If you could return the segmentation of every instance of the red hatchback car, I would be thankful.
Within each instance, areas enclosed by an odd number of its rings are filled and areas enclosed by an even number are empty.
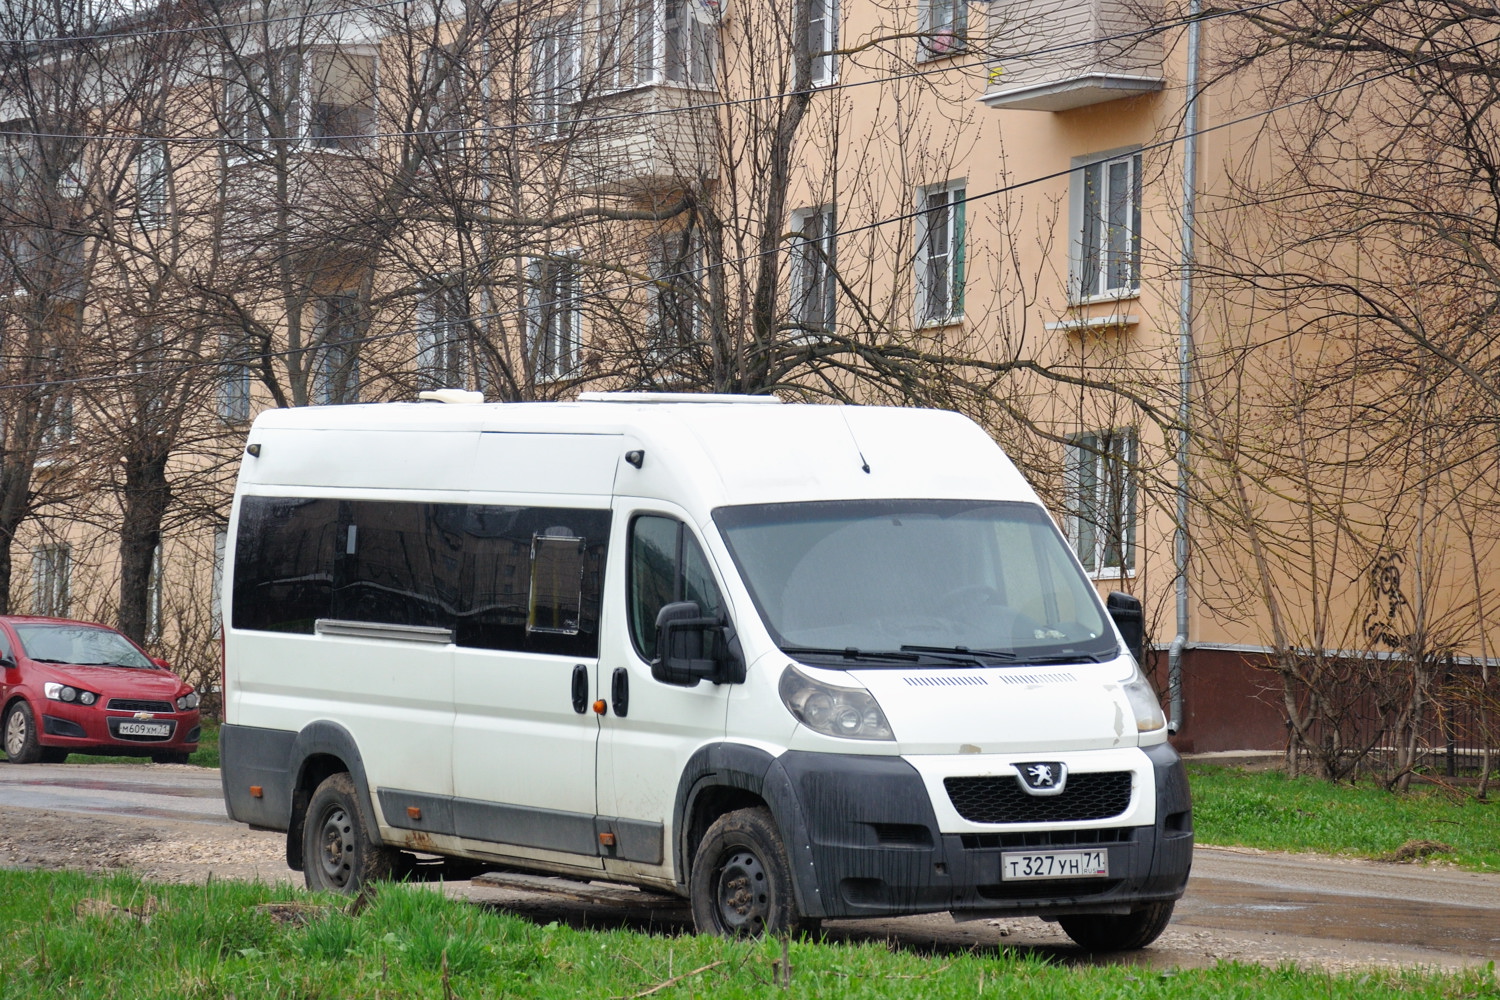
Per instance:
[[[146,756],[159,763],[185,763],[200,738],[199,696],[190,686],[122,634],[107,626],[54,618],[10,616],[0,618],[0,741],[11,763],[57,762],[71,753]]]

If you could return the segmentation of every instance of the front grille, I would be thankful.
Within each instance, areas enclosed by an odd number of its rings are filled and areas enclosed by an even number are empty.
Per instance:
[[[174,709],[170,702],[114,698],[109,700],[106,707],[110,710],[136,712],[171,713]]]
[[[1134,836],[1134,828],[1093,828],[1077,830],[1046,830],[1006,833],[962,834],[959,840],[966,850],[1040,848],[1069,848],[1132,843]]]
[[[1026,823],[1082,821],[1103,819],[1123,814],[1129,806],[1132,786],[1132,772],[1071,772],[1062,793],[1051,796],[1034,796],[1024,792],[1015,776],[946,777],[944,783],[955,809],[965,820],[978,823]]]

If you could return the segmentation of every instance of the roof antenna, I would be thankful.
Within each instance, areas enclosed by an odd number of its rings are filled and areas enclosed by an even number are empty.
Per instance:
[[[871,468],[847,419],[847,414],[841,404],[840,411],[841,419],[842,419],[860,460],[862,471],[867,474],[871,473]]]

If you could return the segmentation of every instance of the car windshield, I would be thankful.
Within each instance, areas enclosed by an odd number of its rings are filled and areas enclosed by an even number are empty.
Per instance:
[[[1118,655],[1117,641],[1090,582],[1082,575],[1050,517],[1037,505],[1007,501],[859,500],[726,507],[715,510],[714,519],[764,621],[780,648],[799,659],[861,666],[937,666],[1102,661]]]
[[[21,624],[14,627],[28,658],[33,660],[78,665],[101,665],[153,669],[156,665],[124,637],[112,630],[85,625],[59,624]]]

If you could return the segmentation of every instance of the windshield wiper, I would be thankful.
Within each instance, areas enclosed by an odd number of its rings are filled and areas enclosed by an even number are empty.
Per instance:
[[[889,660],[917,662],[921,657],[915,652],[864,650],[854,647],[833,648],[829,647],[815,647],[795,645],[781,645],[782,651],[791,655],[804,654],[822,656],[834,656],[850,660]]]
[[[920,645],[902,645],[900,650],[931,655],[948,657],[956,662],[965,662],[977,666],[985,666],[984,659],[1011,661],[1018,655],[1012,651],[981,649],[974,649],[964,646],[944,647]]]
[[[1080,652],[1078,653],[1025,657],[1018,660],[1016,665],[1056,665],[1082,663],[1100,663],[1105,662],[1112,657],[1097,654]]]

